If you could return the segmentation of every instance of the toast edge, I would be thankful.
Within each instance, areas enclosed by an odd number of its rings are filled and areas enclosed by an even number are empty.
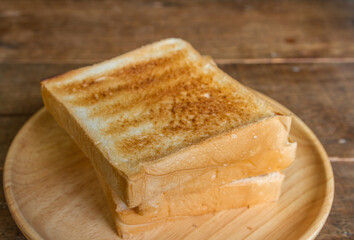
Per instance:
[[[82,152],[88,157],[96,172],[98,171],[105,176],[106,180],[115,191],[124,201],[128,201],[128,196],[127,189],[128,183],[124,174],[112,165],[103,155],[91,140],[89,136],[85,132],[83,128],[80,124],[76,119],[71,117],[68,109],[54,96],[53,96],[43,83],[41,86],[41,91],[44,104],[49,113],[51,114],[61,128],[62,127],[67,132],[77,145],[81,146]]]
[[[211,210],[211,208],[205,208],[201,211],[193,213],[184,212],[183,208],[181,206],[177,207],[178,210],[174,212],[170,212],[168,209],[171,203],[166,199],[161,199],[163,208],[159,214],[159,216],[142,216],[137,214],[134,209],[119,210],[117,206],[121,200],[116,196],[114,194],[104,180],[99,174],[98,177],[108,202],[112,216],[113,216],[117,232],[120,237],[125,238],[141,232],[148,231],[163,225],[164,223],[183,219],[191,216],[195,216],[233,208],[247,207],[263,203],[275,202],[279,199],[281,192],[281,187],[285,176],[279,173],[274,173],[279,176],[274,177],[269,176],[260,176],[258,181],[245,182],[239,181],[226,184],[220,187],[224,188],[227,195],[237,192],[244,195],[245,200],[231,203],[224,203]],[[209,192],[219,192],[217,188],[215,188],[193,194],[197,196],[197,200],[196,204],[203,203],[203,195],[209,195]],[[260,190],[268,190],[265,195],[259,194]],[[134,219],[138,219],[137,223],[133,223]],[[251,195],[253,199],[246,198]],[[180,200],[177,199],[175,202]],[[266,179],[269,181],[264,181]]]
[[[280,149],[267,151],[242,162],[224,166],[214,167],[208,170],[203,169],[193,173],[193,177],[185,182],[182,187],[176,187],[166,191],[159,195],[155,190],[151,195],[149,191],[146,194],[146,199],[136,207],[136,211],[141,215],[145,215],[150,213],[156,211],[156,203],[159,197],[170,198],[174,196],[188,194],[195,191],[204,191],[206,188],[220,186],[227,182],[238,179],[243,179],[249,177],[254,177],[268,173],[281,171],[291,165],[295,159],[297,144],[292,142],[289,146],[284,147],[284,149]],[[251,165],[257,165],[261,165],[260,169],[249,170]],[[252,173],[247,176],[243,173],[248,171]]]

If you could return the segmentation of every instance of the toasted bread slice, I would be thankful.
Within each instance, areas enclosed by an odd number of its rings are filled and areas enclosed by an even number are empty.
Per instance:
[[[267,102],[230,77],[204,58],[185,41],[178,39],[168,39],[141,48],[108,61],[69,72],[42,82],[42,95],[46,107],[60,125],[65,129],[91,161],[95,169],[102,173],[107,183],[129,207],[134,207],[162,192],[167,191],[210,171],[215,172],[214,167],[246,161],[265,151],[282,148],[289,145],[288,140],[291,118],[278,112]],[[276,160],[268,166],[255,165],[237,178],[242,178],[280,170],[287,167],[292,161],[280,162]],[[209,181],[201,184],[208,185]]]
[[[188,216],[195,216],[227,209],[251,206],[262,203],[277,201],[280,195],[281,187],[284,177],[281,173],[276,172],[267,175],[236,180],[218,187],[209,188],[199,192],[195,192],[184,195],[176,195],[172,197],[161,195],[156,203],[159,206],[155,212],[144,215],[139,215],[134,209],[128,208],[124,202],[110,188],[100,175],[99,177],[109,203],[116,225],[118,234],[124,236],[139,232],[151,230],[152,228],[157,227],[168,221],[173,221],[184,218]]]

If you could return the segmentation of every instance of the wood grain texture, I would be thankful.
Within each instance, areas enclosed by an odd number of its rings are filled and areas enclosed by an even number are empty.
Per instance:
[[[327,149],[331,157],[336,180],[336,192],[334,204],[329,220],[317,239],[352,239],[354,218],[353,209],[354,176],[353,135],[352,131],[353,125],[351,114],[353,103],[353,66],[332,63],[353,63],[354,52],[353,1],[320,0],[310,1],[265,1],[257,0],[245,1],[241,0],[209,1],[117,1],[111,0],[91,1],[1,0],[0,5],[0,62],[5,64],[0,64],[0,173],[1,173],[6,152],[15,134],[26,119],[42,106],[38,85],[39,80],[77,67],[112,57],[143,44],[165,37],[176,36],[190,41],[203,53],[218,58],[218,62],[233,76],[239,75],[244,83],[273,97],[294,111],[313,129]],[[0,239],[25,239],[13,222],[3,198],[3,188],[0,192]],[[279,67],[278,63],[293,63],[288,66],[294,71],[289,73],[286,66]],[[326,129],[336,129],[331,135]],[[257,64],[250,67],[242,64]],[[53,64],[32,64],[34,63],[55,63]],[[10,64],[8,63],[30,63],[28,64]],[[308,64],[304,63],[327,63],[325,64]],[[287,91],[292,87],[297,91]],[[302,64],[300,69],[296,64]]]
[[[13,139],[19,130],[22,126],[28,119],[31,115],[21,115],[17,116],[0,116],[0,170],[3,170],[4,163],[7,152],[10,145]]]
[[[353,98],[354,86],[353,82],[354,76],[354,64],[257,64],[253,65],[237,64],[220,64],[219,66],[226,72],[248,86],[270,96],[288,107],[304,120],[319,137],[326,149],[330,157],[350,158],[354,156],[354,117]],[[0,64],[0,101],[2,105],[0,111],[1,115],[32,114],[42,106],[39,85],[41,79],[83,66],[82,64]]]
[[[260,0],[190,1],[186,0],[180,1],[115,1],[111,0],[95,1],[77,1],[67,0],[63,1],[31,0],[1,0],[0,5],[0,62],[59,62],[64,63],[98,61],[112,57],[150,42],[173,36],[182,38],[190,42],[204,54],[224,59],[291,58],[354,57],[354,49],[352,23],[354,5],[353,1],[320,0],[310,1],[264,1]]]
[[[13,143],[8,155],[5,167],[4,185],[8,203],[13,216],[26,236],[32,239],[77,239],[78,237],[88,239],[116,238],[105,200],[93,171],[88,161],[78,149],[71,139],[60,129],[52,118],[45,110],[42,110],[30,119],[18,135]],[[285,239],[313,239],[317,235],[325,221],[331,206],[334,188],[332,170],[324,150],[317,139],[299,119],[295,117],[290,135],[298,144],[297,158],[294,164],[285,171],[286,176],[281,197],[277,204],[255,206],[249,209],[240,209],[220,212],[214,215],[204,215],[166,224],[155,230],[134,236],[137,238],[148,237],[152,239],[191,239],[207,237],[211,239],[242,239],[246,237],[250,239]],[[80,222],[80,226],[74,224]]]

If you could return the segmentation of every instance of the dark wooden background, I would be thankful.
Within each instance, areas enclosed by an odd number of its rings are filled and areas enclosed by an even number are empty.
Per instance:
[[[0,0],[0,172],[2,176],[5,157],[10,144],[17,132],[29,117],[43,106],[40,95],[39,81],[45,78],[72,69],[113,57],[147,43],[169,37],[180,37],[190,42],[202,53],[213,56],[222,69],[245,84],[268,95],[288,107],[306,122],[313,130],[325,147],[332,163],[336,185],[334,204],[328,220],[317,239],[354,239],[354,56],[354,1],[319,0],[311,1],[256,1],[252,0],[244,1],[115,1],[111,0],[95,1],[71,0],[60,1],[30,0]],[[1,187],[0,194],[0,239],[25,239],[11,217]]]

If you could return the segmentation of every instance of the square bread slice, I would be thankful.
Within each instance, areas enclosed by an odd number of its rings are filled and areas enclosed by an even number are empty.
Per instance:
[[[214,188],[223,185],[236,179],[240,179],[240,176],[246,175],[243,173],[251,173],[257,176],[261,175],[260,171],[253,172],[253,167],[255,164],[260,166],[265,165],[259,169],[267,168],[267,166],[271,166],[276,161],[283,162],[290,162],[294,159],[296,147],[296,144],[292,144],[281,149],[277,149],[266,151],[247,160],[238,162],[225,166],[216,166],[212,168],[207,172],[189,181],[185,182],[182,186],[178,186],[163,193],[155,195],[155,197],[144,201],[134,209],[141,215],[147,215],[157,213],[161,207],[161,198],[165,198],[170,199],[176,196],[183,196],[191,193],[204,191],[209,188]],[[183,186],[188,184],[188,188]],[[204,184],[208,182],[210,183],[208,185]],[[268,168],[272,171],[271,167]]]
[[[143,202],[178,186],[188,187],[187,182],[215,171],[215,167],[243,162],[252,166],[239,174],[238,178],[249,177],[280,170],[289,166],[293,159],[283,158],[275,159],[267,165],[258,163],[254,164],[250,159],[267,151],[275,149],[280,150],[285,147],[291,145],[288,141],[291,117],[278,112],[270,104],[219,69],[216,65],[205,59],[188,43],[179,39],[167,39],[143,47],[113,59],[94,65],[78,69],[46,80],[41,83],[43,100],[46,107],[60,126],[64,128],[93,164],[94,168],[103,175],[107,183],[129,207],[135,207]],[[211,179],[203,181],[199,185],[209,186]]]
[[[155,212],[147,215],[140,215],[133,209],[127,207],[126,205],[109,186],[100,175],[98,175],[109,204],[116,225],[117,231],[119,236],[124,237],[140,232],[147,231],[159,226],[168,221],[173,221],[185,218],[189,216],[195,216],[233,208],[237,208],[256,205],[257,204],[277,201],[280,195],[284,175],[278,172],[274,172],[266,175],[236,180],[218,187],[209,188],[199,192],[195,192],[184,195],[182,194],[169,197],[161,195],[157,203],[158,207]]]

